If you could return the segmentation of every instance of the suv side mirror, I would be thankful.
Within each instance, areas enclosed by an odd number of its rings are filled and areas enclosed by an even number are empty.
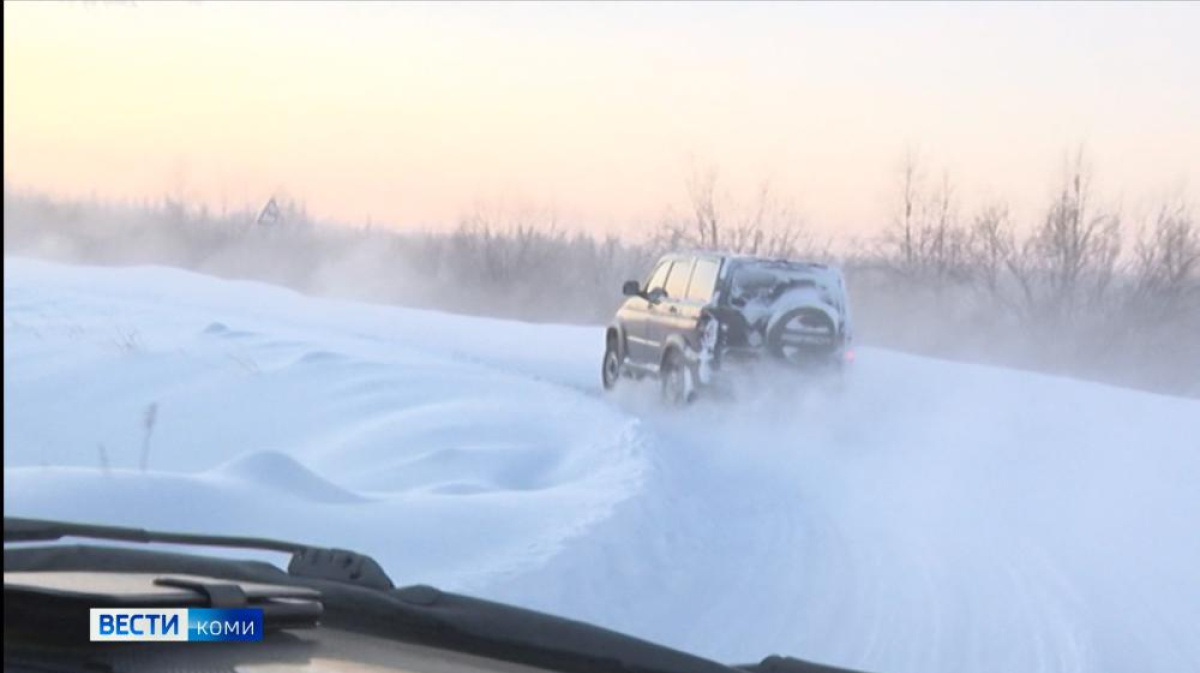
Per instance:
[[[624,296],[637,296],[641,295],[641,287],[639,282],[635,280],[629,280],[624,283],[623,288],[623,292]]]

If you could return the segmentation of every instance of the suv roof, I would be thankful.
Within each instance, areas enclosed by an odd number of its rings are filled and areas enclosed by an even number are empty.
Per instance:
[[[666,253],[659,258],[661,259],[684,257],[717,257],[730,260],[743,261],[775,262],[809,266],[816,268],[833,268],[829,264],[818,262],[782,257],[750,254],[750,253],[733,252],[721,250],[685,249]]]

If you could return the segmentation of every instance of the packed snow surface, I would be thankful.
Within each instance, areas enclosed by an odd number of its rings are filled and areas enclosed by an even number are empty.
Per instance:
[[[6,258],[4,298],[4,513],[202,532],[262,535],[359,550],[377,557],[398,583],[429,583],[590,621],[725,661],[750,662],[774,652],[879,672],[1200,671],[1200,403],[1045,376],[861,349],[848,388],[840,394],[775,384],[731,402],[704,402],[675,413],[659,408],[648,386],[629,386],[606,398],[598,389],[602,328],[533,325],[309,298],[282,289],[158,268],[98,269]]]

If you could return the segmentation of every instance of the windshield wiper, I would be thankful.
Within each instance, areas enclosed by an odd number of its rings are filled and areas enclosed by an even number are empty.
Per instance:
[[[128,527],[85,524],[26,518],[4,517],[4,544],[23,542],[48,542],[70,537],[116,541],[230,548],[278,552],[292,555],[287,571],[293,576],[344,582],[387,590],[395,586],[377,561],[368,556],[347,550],[320,547],[265,538],[167,532]]]

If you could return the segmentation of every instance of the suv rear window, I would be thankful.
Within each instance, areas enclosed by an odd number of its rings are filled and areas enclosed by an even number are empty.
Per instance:
[[[840,271],[822,265],[773,260],[750,260],[741,263],[735,267],[731,285],[731,292],[734,300],[745,303],[762,302],[770,303],[786,292],[799,288],[807,287],[815,289],[824,302],[840,310],[845,308],[844,285]]]
[[[688,300],[705,303],[711,300],[715,286],[720,265],[718,261],[710,259],[697,259],[687,294]]]
[[[665,288],[667,293],[667,297],[671,299],[682,299],[686,297],[693,264],[692,260],[689,259],[685,260],[679,260],[675,262],[668,277]]]

